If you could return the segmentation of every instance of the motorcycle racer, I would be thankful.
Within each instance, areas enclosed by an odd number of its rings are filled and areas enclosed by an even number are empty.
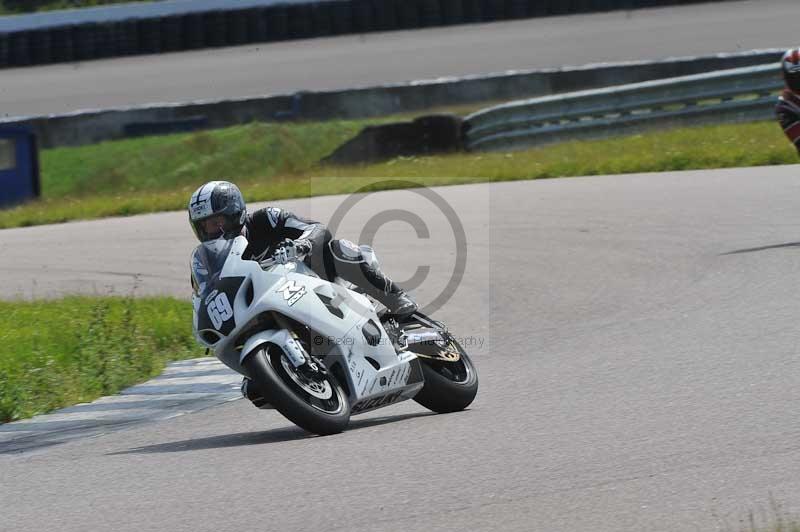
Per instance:
[[[785,51],[781,64],[785,85],[775,109],[778,120],[784,132],[800,154],[800,49],[796,48]]]
[[[255,260],[262,260],[272,254],[279,259],[288,238],[298,255],[305,255],[304,262],[322,278],[331,281],[337,276],[356,285],[367,294],[386,306],[388,312],[398,320],[410,317],[419,307],[399,286],[383,273],[372,249],[367,246],[359,246],[347,240],[335,239],[323,224],[299,216],[289,211],[275,207],[267,207],[248,214],[243,196],[235,184],[224,181],[211,181],[198,188],[191,197],[188,206],[190,223],[200,243],[219,238],[230,239],[242,234],[249,241],[248,254]],[[197,289],[197,281],[192,277],[193,286]]]

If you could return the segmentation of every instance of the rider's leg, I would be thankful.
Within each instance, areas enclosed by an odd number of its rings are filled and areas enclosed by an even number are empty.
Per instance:
[[[356,285],[366,293],[386,306],[390,313],[401,319],[409,316],[415,312],[418,308],[417,304],[395,283],[381,271],[377,258],[369,246],[358,246],[347,240],[331,240],[326,250],[335,267],[336,274],[342,278]]]

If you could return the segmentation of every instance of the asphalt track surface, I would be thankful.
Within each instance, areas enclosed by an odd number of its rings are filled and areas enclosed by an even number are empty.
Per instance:
[[[309,437],[273,412],[260,411],[241,400],[182,416],[29,452],[0,454],[0,530],[230,531],[237,530],[502,530],[507,531],[736,530],[749,511],[769,513],[771,495],[790,513],[800,513],[800,423],[798,417],[800,354],[797,320],[800,265],[800,166],[565,179],[435,188],[459,214],[467,235],[466,275],[450,302],[437,313],[459,335],[485,341],[470,347],[481,378],[481,392],[468,412],[434,416],[411,401],[353,419],[351,431],[327,438]],[[193,240],[182,212],[94,222],[0,231],[2,297],[27,291],[36,277],[38,295],[50,294],[55,288],[95,290],[88,278],[99,277],[124,294],[138,273],[137,292],[187,294],[187,256]],[[374,243],[388,271],[402,280],[421,265],[431,265],[431,277],[415,293],[423,304],[431,300],[449,278],[456,255],[449,224],[437,220],[437,211],[412,191],[376,193],[358,204],[340,225],[339,234],[354,238],[376,211],[389,208],[413,211],[429,222],[430,236],[421,240],[406,223],[392,222],[379,229]],[[283,204],[319,219],[328,219],[345,198],[327,197]]]
[[[0,75],[0,116],[36,115],[152,103],[290,93],[300,90],[338,89],[433,78],[626,60],[644,60],[796,45],[800,4],[795,0],[752,0],[538,19],[486,24],[244,46],[240,47],[47,66],[2,71]]]

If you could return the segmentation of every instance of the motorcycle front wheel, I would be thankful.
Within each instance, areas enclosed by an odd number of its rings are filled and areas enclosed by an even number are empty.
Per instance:
[[[319,374],[312,377],[297,371],[280,348],[272,344],[268,344],[249,355],[243,364],[253,383],[266,400],[285,417],[306,431],[320,435],[327,435],[342,432],[348,426],[350,415],[350,406],[345,394],[340,385],[332,374]]]
[[[459,355],[458,360],[454,361],[432,357],[419,357],[425,384],[423,388],[414,398],[417,403],[437,413],[447,413],[459,411],[467,408],[473,401],[478,391],[478,377],[474,366],[465,350],[452,338],[449,345],[456,349]]]

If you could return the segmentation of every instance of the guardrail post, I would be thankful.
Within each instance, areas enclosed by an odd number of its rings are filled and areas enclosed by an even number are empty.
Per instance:
[[[26,66],[31,64],[32,60],[30,46],[30,32],[18,32],[11,35],[10,44],[10,64],[13,66]]]
[[[276,6],[268,9],[266,12],[268,32],[268,40],[273,41],[284,40],[288,38],[289,34],[289,21],[288,12],[285,6]]]
[[[438,26],[442,25],[442,11],[440,3],[440,0],[422,0],[420,7],[421,7],[420,17],[422,26]]]
[[[463,23],[467,20],[464,13],[463,0],[441,0],[441,5],[443,24],[448,25],[454,25]]]
[[[118,44],[114,30],[116,28],[110,23],[104,23],[102,24],[98,24],[95,29],[95,46],[96,58],[111,57],[115,57],[119,55],[117,49]]]
[[[312,33],[315,36],[330,36],[333,32],[332,9],[332,5],[327,3],[315,3],[311,5]]]
[[[416,0],[401,0],[397,7],[398,25],[402,29],[419,27],[420,23],[420,18],[419,7]]]
[[[73,26],[73,37],[75,60],[80,61],[89,60],[95,58],[94,41],[94,24],[90,25],[79,25]]]
[[[162,51],[159,19],[143,19],[137,21],[138,43],[139,52],[148,53],[157,53]]]
[[[413,2],[415,0],[372,0],[371,5],[372,21],[370,31],[388,31],[397,29],[399,25],[398,11],[399,5],[407,1]]]
[[[361,33],[373,31],[374,26],[372,21],[374,20],[372,6],[370,0],[353,0],[353,14],[354,30]]]
[[[483,0],[483,12],[484,20],[489,21],[506,19],[505,4],[504,0]]]
[[[529,16],[534,17],[540,17],[548,15],[549,4],[549,0],[532,0],[528,6],[528,12]]]
[[[0,34],[0,67],[6,67],[10,65],[9,56],[9,34]]]
[[[195,13],[182,16],[182,32],[183,48],[188,50],[201,48],[205,46],[205,35],[203,23],[204,21],[202,13]]]
[[[247,42],[247,17],[249,13],[243,10],[239,10],[235,11],[227,11],[225,19],[225,23],[227,27],[227,45],[240,45]]]
[[[136,54],[138,50],[137,41],[137,29],[135,21],[131,20],[126,20],[112,24],[114,39],[116,42],[116,47],[117,53],[124,56]]]
[[[289,5],[288,10],[289,38],[297,39],[310,38],[313,34],[313,24],[310,5]]]
[[[559,15],[568,14],[570,11],[570,0],[546,0],[547,4],[547,15]]]
[[[335,2],[331,4],[332,12],[332,32],[335,34],[345,34],[353,31],[353,9],[349,1],[344,1],[340,2]]]
[[[506,11],[509,18],[514,19],[526,18],[530,13],[530,6],[531,2],[528,0],[510,0],[507,7]]]
[[[33,38],[31,43],[32,53],[32,62],[35,64],[45,64],[53,62],[52,35],[51,29],[40,31],[33,32]]]
[[[570,13],[583,13],[591,11],[591,0],[571,0]]]
[[[73,28],[70,26],[63,26],[51,29],[51,41],[53,52],[54,61],[59,62],[69,62],[73,61],[75,57],[73,39]]]
[[[481,0],[461,0],[463,9],[464,18],[465,22],[479,22],[483,20],[483,12],[481,2]]]
[[[227,33],[225,13],[221,11],[210,11],[203,13],[203,18],[204,40],[206,46],[217,47],[226,46]]]
[[[245,17],[247,25],[247,42],[254,43],[267,41],[267,27],[266,18],[264,15],[265,10],[262,8],[253,8],[245,11]]]
[[[162,47],[162,51],[169,52],[183,50],[185,46],[185,41],[183,35],[183,21],[184,17],[178,16],[168,16],[160,19],[160,31]]]

